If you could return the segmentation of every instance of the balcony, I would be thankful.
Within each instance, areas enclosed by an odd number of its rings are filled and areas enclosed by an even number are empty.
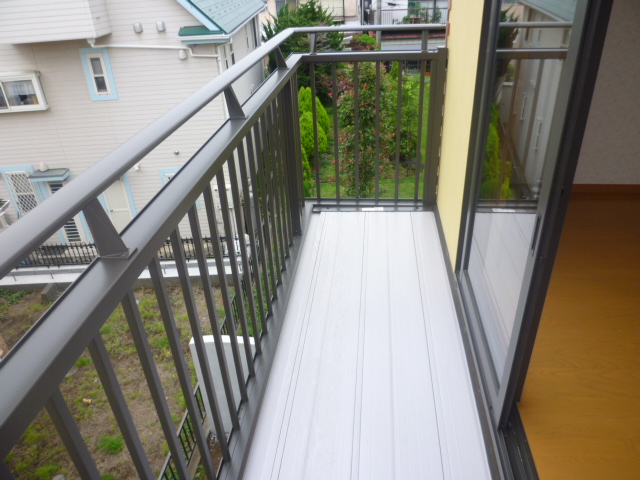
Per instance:
[[[2,478],[14,478],[15,460],[4,461],[43,408],[55,427],[73,467],[81,478],[101,478],[103,464],[94,444],[78,426],[72,399],[65,397],[61,383],[80,357],[89,358],[108,402],[112,428],[126,445],[129,477],[152,478],[492,478],[475,389],[450,282],[435,201],[438,182],[447,48],[429,48],[429,32],[442,26],[406,25],[377,29],[420,32],[422,48],[412,51],[316,52],[315,43],[326,31],[354,30],[350,27],[290,29],[278,35],[112,152],[0,235],[0,274],[6,276],[73,216],[84,213],[99,255],[0,362],[0,391],[0,471]],[[122,232],[115,230],[97,196],[215,99],[223,99],[230,117]],[[147,395],[167,450],[163,464],[147,446],[113,362],[119,352],[105,346],[105,326],[115,314],[127,322],[123,330],[139,360],[135,372]],[[158,324],[187,413],[178,417],[169,401],[150,338],[150,322]],[[304,68],[310,79],[314,174],[310,174],[301,124],[297,73]],[[277,68],[243,105],[237,100],[233,84],[271,53]],[[311,52],[283,57],[278,46],[295,33],[311,35]],[[157,317],[149,319],[133,286],[145,271],[154,288],[145,294],[157,305]],[[168,244],[178,277],[181,314],[176,314],[175,292],[168,289],[162,253]],[[330,152],[322,147],[320,94],[329,105]],[[217,240],[234,232],[245,235],[247,242],[226,242],[227,256]],[[192,337],[192,355],[180,337],[186,328]],[[351,72],[348,82],[338,76],[341,67]],[[193,238],[187,253],[181,238]],[[227,279],[225,257],[232,272]]]

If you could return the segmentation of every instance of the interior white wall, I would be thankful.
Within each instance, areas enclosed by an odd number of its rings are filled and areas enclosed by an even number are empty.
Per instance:
[[[614,2],[602,57],[574,183],[579,184],[640,184],[640,93],[638,89],[638,80],[640,72],[637,49],[640,44],[640,2],[636,0],[615,0]]]

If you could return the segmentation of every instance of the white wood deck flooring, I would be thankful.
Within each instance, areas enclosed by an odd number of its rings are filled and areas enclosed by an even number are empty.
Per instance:
[[[430,212],[342,212],[314,214],[310,223],[246,469],[244,479],[490,479],[481,430],[434,217]]]

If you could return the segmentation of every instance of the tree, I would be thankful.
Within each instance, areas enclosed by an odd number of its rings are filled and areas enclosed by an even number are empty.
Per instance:
[[[318,0],[309,0],[308,2],[301,4],[294,8],[290,9],[288,3],[281,9],[277,17],[271,16],[270,20],[264,27],[264,40],[268,41],[287,28],[297,27],[330,26],[334,24],[332,12],[327,8],[323,8]],[[310,48],[310,41],[307,34],[294,34],[281,45],[281,50],[285,58],[295,52],[308,52]],[[317,35],[316,40],[317,51],[335,51],[344,49],[342,43],[344,36],[341,32],[334,32]],[[302,64],[298,70],[298,86],[310,86],[310,75],[308,65]],[[328,80],[331,70],[331,64],[318,64],[316,68],[316,75],[320,82]],[[274,54],[270,54],[269,70],[273,71],[276,67]],[[320,85],[318,93],[326,99],[329,89]]]

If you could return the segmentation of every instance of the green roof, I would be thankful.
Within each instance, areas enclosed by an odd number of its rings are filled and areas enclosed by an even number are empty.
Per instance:
[[[267,6],[263,0],[177,0],[182,5],[199,20],[203,23],[207,31],[197,35],[218,34],[230,34],[248,20]],[[189,35],[196,35],[194,32]]]
[[[576,7],[576,0],[522,0],[521,3],[528,5],[565,21],[573,21]]]
[[[212,35],[223,34],[222,30],[213,31],[203,26],[189,26],[185,27],[181,27],[179,31],[179,36],[193,36]]]

